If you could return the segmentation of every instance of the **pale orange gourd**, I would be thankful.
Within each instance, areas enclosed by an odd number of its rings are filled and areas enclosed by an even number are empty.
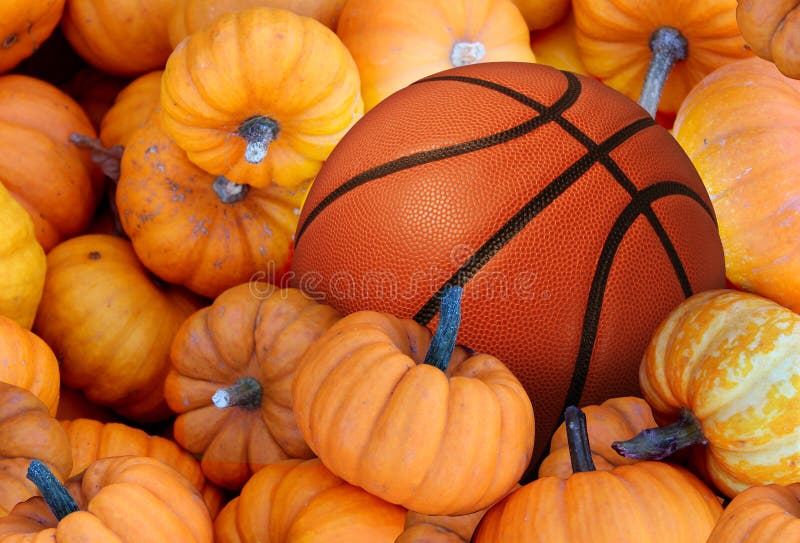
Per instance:
[[[757,543],[774,542],[793,543],[800,540],[800,483],[785,485],[763,485],[751,487],[732,499],[726,507],[710,535],[706,543]]]
[[[784,75],[796,79],[800,79],[800,22],[800,3],[796,0],[738,0],[736,11],[737,23],[743,37],[751,49],[760,57],[773,62]]]

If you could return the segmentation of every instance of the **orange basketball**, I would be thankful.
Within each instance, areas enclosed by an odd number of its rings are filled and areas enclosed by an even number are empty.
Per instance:
[[[423,79],[393,94],[367,113],[338,144],[316,178],[301,213],[296,235],[291,284],[346,313],[364,309],[385,311],[435,327],[440,293],[450,283],[464,286],[459,344],[500,357],[515,373],[531,395],[536,421],[535,460],[542,454],[567,405],[597,403],[614,396],[639,395],[638,366],[651,334],[668,313],[691,293],[725,286],[723,252],[710,199],[693,165],[671,135],[634,102],[598,81],[542,65],[523,63],[483,63],[448,70]]]

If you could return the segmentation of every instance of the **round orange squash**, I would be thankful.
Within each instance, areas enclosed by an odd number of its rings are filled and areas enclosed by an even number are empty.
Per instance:
[[[554,26],[563,20],[571,8],[571,0],[513,0],[513,3],[518,7],[531,31],[537,31]]]
[[[158,108],[163,70],[155,70],[146,73],[129,82],[116,96],[113,103],[101,120],[99,132],[99,139],[104,146],[111,147],[116,145],[124,147],[133,133],[144,125],[147,120],[155,113]]]
[[[477,525],[486,513],[486,508],[469,514],[454,516],[444,516],[424,515],[411,511],[407,512],[403,531],[394,543],[469,543]]]
[[[706,543],[760,543],[773,542],[792,543],[800,541],[800,482],[789,485],[760,485],[749,488],[733,498],[726,507],[710,535]]]
[[[772,63],[758,57],[729,64],[716,70],[698,83],[682,104],[676,117],[673,133],[697,169],[711,198],[717,219],[724,252],[727,278],[737,287],[772,299],[800,313],[800,254],[797,250],[797,241],[800,237],[800,186],[797,182],[797,163],[800,158],[800,82],[782,75]]]
[[[289,188],[296,188],[312,180],[335,145],[363,113],[358,69],[347,49],[333,31],[314,19],[280,9],[256,7],[224,14],[176,46],[168,59],[162,81],[161,104],[164,129],[187,154],[188,159],[214,176],[223,176],[235,183],[264,187],[274,184]]]
[[[587,71],[580,57],[575,36],[575,19],[571,8],[566,16],[557,23],[545,29],[531,33],[531,47],[536,57],[536,63],[549,65],[558,69],[586,75]]]
[[[760,57],[773,62],[784,75],[796,79],[800,79],[800,16],[800,3],[796,0],[738,0],[736,11],[737,23],[743,37],[751,49]]]
[[[63,90],[76,100],[92,123],[95,129],[99,130],[102,119],[113,103],[117,95],[129,82],[127,78],[117,77],[93,67],[87,66],[74,73],[70,80],[62,86]]]
[[[4,0],[0,5],[0,73],[6,72],[17,66],[21,61],[31,56],[52,33],[60,21],[66,0]]]

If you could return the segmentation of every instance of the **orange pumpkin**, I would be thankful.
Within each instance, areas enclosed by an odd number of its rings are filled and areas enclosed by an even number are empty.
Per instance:
[[[28,390],[0,381],[0,517],[5,516],[17,503],[38,494],[36,487],[26,478],[27,467],[31,459],[36,458],[48,465],[62,479],[68,476],[73,465],[68,436],[49,411],[47,406]]]
[[[443,295],[439,323],[433,339],[428,328],[411,320],[372,311],[359,311],[343,317],[309,347],[301,361],[293,383],[294,414],[309,446],[336,475],[386,500],[423,514],[436,515],[462,515],[486,508],[511,490],[524,472],[533,454],[534,417],[530,399],[519,381],[499,359],[487,354],[471,354],[455,344],[460,315],[461,287],[452,287]]]
[[[0,5],[0,74],[15,67],[23,60],[29,57],[38,49],[39,45],[49,37],[58,24],[64,8],[65,0],[4,0]]]
[[[99,136],[101,143],[107,147],[119,146],[124,147],[133,133],[144,125],[151,115],[155,113],[158,108],[163,70],[154,70],[136,78],[125,86],[116,96],[113,103],[103,117],[100,125]]]
[[[100,129],[100,124],[104,116],[113,103],[117,95],[129,83],[126,78],[117,77],[92,67],[85,67],[74,74],[66,84],[62,86],[63,90],[76,100],[92,123],[96,131]]]
[[[176,46],[167,63],[162,80],[161,104],[164,129],[187,154],[189,160],[214,176],[223,176],[235,183],[264,187],[274,184],[289,188],[298,188],[312,180],[335,145],[363,113],[358,69],[347,49],[331,30],[314,19],[280,9],[256,7],[227,13]]]
[[[33,328],[59,354],[61,377],[66,385],[82,391],[90,400],[110,407],[127,418],[141,422],[161,420],[172,414],[163,398],[163,385],[169,366],[169,349],[173,336],[185,318],[201,306],[204,302],[184,289],[172,286],[158,287],[138,260],[129,242],[111,235],[89,234],[70,239],[58,245],[47,256],[48,269],[40,309]]]
[[[575,20],[573,12],[571,10],[557,23],[545,29],[531,33],[531,47],[536,57],[536,63],[549,65],[558,69],[586,75],[587,71],[580,57],[575,36]]]
[[[46,252],[62,240],[82,233],[89,223],[104,185],[102,174],[93,164],[89,153],[73,145],[69,138],[74,131],[94,137],[95,132],[91,122],[77,103],[63,91],[42,80],[20,74],[10,74],[0,77],[0,149],[0,179],[11,194],[29,213],[34,223],[37,238]]]
[[[642,361],[639,374],[642,393],[658,418],[678,421],[659,428],[645,430],[634,438],[612,444],[618,453],[637,458],[661,458],[688,445],[703,445],[705,470],[713,483],[725,496],[732,497],[750,486],[773,483],[785,485],[800,482],[800,358],[800,316],[764,297],[733,290],[711,290],[694,295],[675,308],[655,332]]]
[[[657,109],[666,113],[675,113],[683,99],[701,78],[721,65],[752,55],[739,32],[735,16],[736,0],[707,0],[703,2],[676,0],[665,2],[658,0],[573,0],[573,9],[576,20],[576,38],[581,58],[589,73],[641,104],[653,117]]]
[[[214,543],[288,543],[294,541],[317,543],[344,541],[351,543],[393,543],[402,531],[406,510],[381,499],[347,483],[329,471],[319,459],[302,460],[290,459],[265,466],[255,473],[242,489],[240,495],[231,500],[223,509],[215,521],[214,530]]]
[[[233,287],[220,294],[211,306],[200,310],[186,320],[174,338],[171,354],[172,365],[163,391],[170,407],[178,413],[173,429],[176,440],[191,452],[202,456],[202,468],[208,478],[227,488],[239,489],[256,470],[266,464],[288,458],[309,458],[313,456],[297,426],[292,410],[291,385],[297,363],[308,346],[338,319],[338,313],[329,306],[315,302],[296,289],[279,289],[262,282],[252,282]]]
[[[800,482],[786,486],[774,485],[753,486],[734,497],[726,507],[710,535],[706,543],[753,543],[780,542],[787,543],[800,541]]]
[[[782,75],[772,63],[757,57],[725,65],[700,81],[684,101],[676,117],[673,133],[697,169],[712,200],[725,255],[726,276],[737,287],[772,299],[800,313],[800,254],[797,250],[797,241],[800,237],[800,209],[796,204],[800,198],[800,187],[797,182],[796,157],[800,157],[800,82]]]
[[[736,11],[737,23],[744,39],[756,55],[774,63],[783,74],[794,79],[800,79],[800,41],[797,36],[800,32],[800,3],[795,0],[738,0]]]
[[[456,516],[442,516],[424,515],[411,511],[407,513],[403,531],[394,543],[469,543],[477,525],[486,513],[486,508],[469,514]]]
[[[513,0],[513,3],[518,7],[531,31],[536,31],[551,27],[562,21],[570,10],[571,4],[570,0]]]
[[[60,388],[58,408],[55,416],[60,421],[65,421],[83,418],[88,418],[100,422],[120,421],[120,417],[112,410],[105,406],[89,401],[82,392],[66,386],[62,383]]]
[[[511,0],[386,0],[378,3],[373,0],[349,0],[341,11],[337,33],[352,54],[358,67],[365,110],[369,110],[389,95],[415,81],[431,74],[454,67],[479,62],[508,61],[535,62],[535,57],[530,48],[528,28],[519,10]]]

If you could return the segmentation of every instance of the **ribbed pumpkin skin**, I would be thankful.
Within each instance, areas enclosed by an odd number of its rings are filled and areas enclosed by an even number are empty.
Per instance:
[[[731,282],[744,290],[757,293],[781,303],[796,312],[800,312],[800,252],[796,251],[800,230],[800,210],[792,203],[800,199],[796,165],[800,152],[800,81],[783,76],[772,63],[758,57],[725,65],[703,79],[686,98],[676,116],[673,133],[697,169],[712,199],[725,255],[726,275]]]
[[[462,347],[456,347],[445,372],[423,361],[432,337],[428,329],[412,320],[370,311],[361,311],[345,316],[309,347],[299,365],[293,385],[294,412],[305,439],[330,470],[349,482],[392,502],[427,515],[462,515],[486,508],[507,493],[520,478],[531,459],[534,436],[534,417],[530,400],[516,377],[497,358],[483,354],[469,355]]]
[[[288,543],[292,542],[319,543],[333,542],[364,543],[393,543],[402,530],[406,511],[401,507],[387,502],[347,483],[330,472],[317,458],[308,460],[290,459],[268,465],[257,471],[242,489],[241,494],[226,505],[215,521],[214,543]]]
[[[666,533],[670,543],[704,543],[722,512],[722,506],[711,490],[687,470],[663,462],[643,461],[636,464],[617,467],[610,471],[593,471],[577,473],[565,480],[558,477],[546,477],[535,480],[514,492],[489,509],[476,530],[472,543],[571,543],[587,541],[594,543],[664,543]]]
[[[738,0],[736,11],[737,22],[743,37],[751,49],[760,57],[773,62],[784,75],[795,79],[800,79],[800,43],[797,37],[800,32],[800,2],[793,0]]]
[[[133,133],[144,125],[151,115],[155,113],[159,104],[162,70],[155,70],[142,75],[127,84],[117,95],[113,103],[102,119],[99,132],[100,140],[104,146],[109,147],[116,145],[125,146]]]
[[[365,110],[369,110],[389,95],[421,78],[455,66],[452,55],[455,45],[459,43],[481,43],[486,52],[479,62],[508,61],[535,62],[535,57],[530,48],[528,27],[519,10],[510,0],[386,0],[378,3],[373,0],[349,0],[342,10],[336,32],[352,54],[359,69]]]
[[[652,407],[656,418],[676,418],[680,408],[688,408],[698,420],[708,443],[705,449],[705,468],[714,485],[730,498],[751,485],[774,483],[783,484],[799,482],[800,444],[800,316],[763,297],[734,290],[711,290],[694,295],[676,308],[656,331],[643,359],[639,375],[643,396]]]
[[[169,406],[178,413],[173,430],[175,439],[191,452],[202,456],[202,469],[209,479],[227,488],[239,489],[256,470],[267,464],[288,458],[310,458],[314,455],[308,447],[294,419],[292,408],[291,384],[300,358],[310,344],[338,320],[339,315],[332,307],[315,302],[296,289],[279,289],[263,282],[254,281],[228,289],[217,297],[212,305],[191,315],[176,333],[171,350],[171,368],[166,380],[164,394]],[[217,407],[212,400],[216,392],[236,384],[243,377],[253,377],[262,388],[260,402],[255,405]]]
[[[28,390],[0,381],[0,517],[4,516],[19,502],[38,494],[35,485],[25,478],[30,459],[36,458],[43,462],[61,478],[66,478],[70,473],[72,462],[68,436],[49,411],[47,406]]]
[[[701,2],[690,0],[677,0],[666,2],[655,0],[572,0],[576,23],[576,38],[580,54],[588,72],[634,100],[638,99],[651,56],[650,41],[651,34],[662,25],[678,29],[688,42],[688,57],[675,64],[663,90],[658,109],[663,112],[674,113],[693,86],[714,69],[727,63],[752,55],[740,34],[735,18],[736,0],[708,0]]]
[[[31,56],[41,44],[50,36],[60,20],[66,0],[4,0],[0,5],[0,73],[6,72],[17,66],[23,60]]]
[[[755,486],[747,489],[732,499],[726,507],[709,537],[707,543],[758,543],[773,542],[793,543],[800,540],[800,482],[786,486],[776,485]]]
[[[279,9],[256,7],[225,14],[178,45],[168,59],[162,81],[161,104],[165,130],[186,153],[191,161],[214,176],[223,175],[233,182],[260,187],[276,184],[283,187],[296,188],[312,179],[335,145],[363,113],[358,69],[349,52],[333,31],[314,19]],[[245,157],[246,140],[238,135],[240,124],[255,116],[265,116],[278,123],[277,134],[259,163],[250,163]]]

